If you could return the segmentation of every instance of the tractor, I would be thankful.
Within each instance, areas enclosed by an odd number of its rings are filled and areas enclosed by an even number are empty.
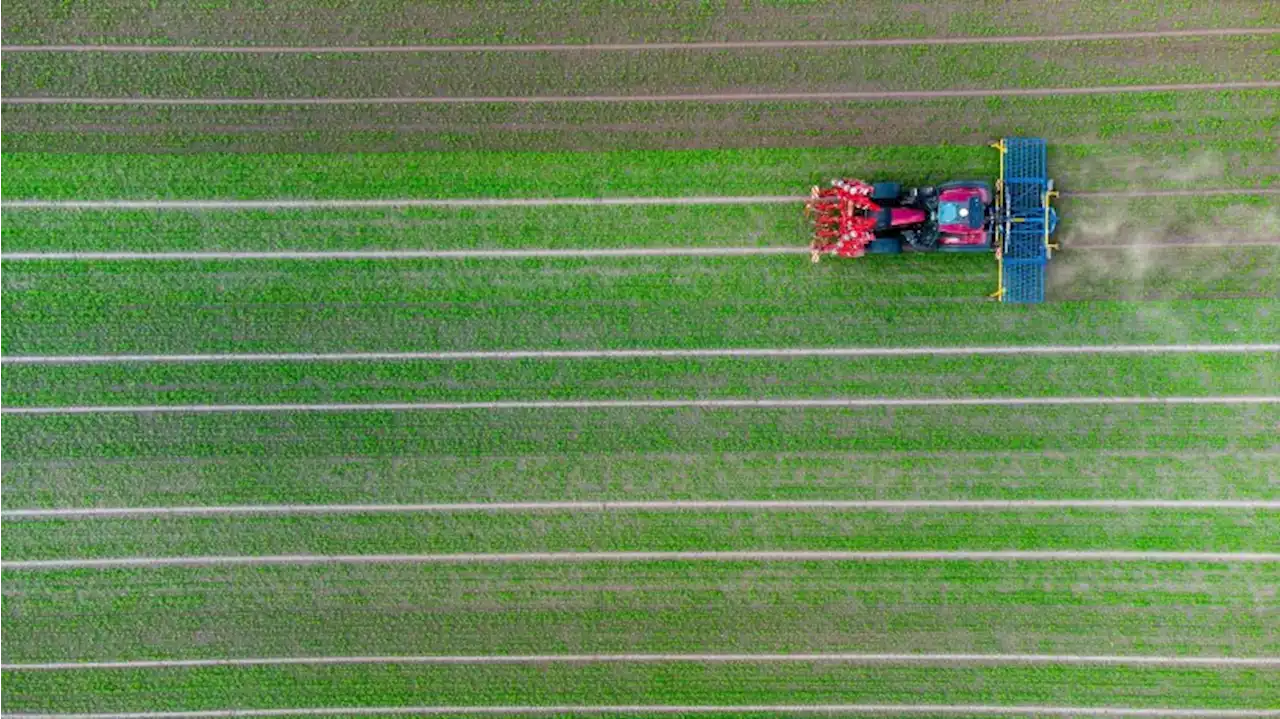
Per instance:
[[[868,183],[851,179],[834,179],[828,188],[813,187],[805,209],[813,225],[812,259],[816,264],[824,254],[851,258],[871,254],[897,254],[903,252],[993,252],[997,260],[999,289],[991,297],[1007,302],[1026,303],[1043,302],[1047,263],[1057,246],[1049,241],[1057,226],[1057,216],[1049,201],[1058,195],[1046,173],[1046,150],[1044,140],[1034,138],[1006,138],[991,146],[1001,152],[1000,176],[993,187],[985,181],[969,180],[905,188],[898,182]]]

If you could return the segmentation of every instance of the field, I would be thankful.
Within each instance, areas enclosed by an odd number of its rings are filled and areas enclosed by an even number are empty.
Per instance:
[[[20,1],[5,8],[2,342],[3,714],[14,717],[439,716],[1280,716],[1280,246],[1278,9],[1265,3],[939,2],[893,8],[890,3],[582,3],[515,10],[489,0],[287,4]],[[998,174],[992,140],[1011,133],[1047,137],[1062,221],[1045,304],[1018,306],[989,301],[997,276],[992,256],[915,254],[810,264],[800,197],[835,176],[927,182]]]

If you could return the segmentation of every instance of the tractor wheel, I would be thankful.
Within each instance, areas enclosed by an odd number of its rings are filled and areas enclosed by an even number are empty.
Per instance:
[[[874,201],[892,201],[896,200],[900,197],[901,191],[900,183],[894,182],[881,182],[874,184],[870,199]]]
[[[902,251],[902,240],[898,237],[882,237],[874,240],[868,245],[867,250],[868,254],[900,254]]]
[[[908,229],[903,232],[904,241],[912,250],[920,252],[930,252],[936,250],[938,245],[939,235],[937,231],[929,232],[925,232],[915,229]]]

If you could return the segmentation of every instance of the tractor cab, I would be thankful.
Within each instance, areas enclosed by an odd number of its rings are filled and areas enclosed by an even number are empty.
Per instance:
[[[981,227],[983,222],[983,210],[980,200],[976,197],[971,197],[968,202],[954,202],[950,201],[940,202],[937,217],[939,224],[945,227],[957,227],[965,229],[977,229]]]
[[[986,182],[967,181],[943,184],[939,189],[937,208],[934,214],[939,233],[938,250],[945,251],[990,250],[993,233],[993,195],[990,187]]]
[[[945,231],[964,231],[980,229],[984,226],[986,219],[986,209],[980,197],[972,195],[965,199],[945,199],[940,201],[936,217],[941,229]]]

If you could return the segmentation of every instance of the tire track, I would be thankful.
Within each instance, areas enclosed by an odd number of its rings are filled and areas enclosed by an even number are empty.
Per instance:
[[[1165,509],[1174,510],[1280,510],[1280,500],[1101,500],[667,500],[552,501],[542,502],[498,502],[418,504],[327,504],[192,506],[168,507],[97,507],[50,509],[11,509],[0,511],[0,518],[14,520],[86,518],[222,516],[389,514],[430,513],[541,513],[671,512],[844,511],[1006,511],[1060,509],[1115,511]]]
[[[710,653],[694,654],[629,654],[462,655],[408,656],[333,656],[62,662],[0,664],[0,670],[13,672],[99,670],[122,670],[227,667],[393,665],[512,665],[662,663],[743,663],[760,664],[783,663],[832,663],[874,665],[1055,665],[1158,666],[1280,668],[1280,657],[1131,656],[1016,654],[831,653],[733,654]]]
[[[522,105],[563,104],[710,103],[741,102],[811,102],[877,100],[912,100],[960,98],[1071,96],[1084,96],[1137,93],[1248,90],[1280,88],[1280,81],[1248,81],[1207,83],[1126,85],[1048,88],[1005,88],[962,90],[742,93],[718,93],[631,95],[462,96],[440,97],[310,97],[276,98],[220,97],[215,98],[153,97],[46,97],[26,96],[1,98],[0,104],[12,105],[147,106],[181,107],[186,106],[359,106],[517,104]]]
[[[446,250],[250,251],[134,252],[128,251],[78,252],[16,252],[0,254],[0,260],[9,262],[52,261],[64,262],[209,261],[239,261],[270,260],[283,261],[372,260],[383,261],[406,260],[529,259],[571,259],[657,257],[736,257],[798,255],[809,255],[812,251],[805,247],[644,247],[600,249],[491,249]],[[1230,241],[1150,243],[1098,243],[1072,244],[1066,249],[1067,253],[1098,250],[1222,249],[1280,247],[1280,239],[1266,241]]]
[[[704,206],[802,203],[810,197],[798,195],[718,196],[716,195],[682,197],[606,197],[594,198],[572,197],[518,198],[388,198],[366,199],[155,199],[46,200],[31,198],[0,200],[0,207],[12,210],[295,210],[322,209],[375,209],[481,207],[638,206]],[[1077,190],[1059,192],[1063,198],[1136,198],[1280,195],[1280,187],[1251,187],[1244,188],[1149,189],[1145,190]]]
[[[72,569],[103,569],[244,566],[422,565],[484,565],[542,563],[552,564],[601,562],[618,563],[645,562],[875,562],[898,561],[947,562],[1120,562],[1175,563],[1280,563],[1280,553],[1236,552],[1069,550],[980,550],[976,551],[958,550],[934,551],[747,550],[743,551],[648,551],[417,554],[295,555],[224,555],[27,560],[0,561],[0,569],[11,571],[42,571]]]
[[[517,715],[540,716],[575,715],[591,716],[610,715],[674,715],[689,714],[740,715],[764,713],[786,715],[868,715],[1027,716],[1170,717],[1192,719],[1257,719],[1280,716],[1280,710],[1256,709],[1086,707],[1041,705],[843,704],[757,704],[753,705],[583,705],[431,706],[290,708],[60,714],[24,714],[5,712],[12,719],[231,719],[239,717],[336,716],[501,716]]]
[[[1229,396],[1165,397],[987,397],[926,398],[746,399],[516,401],[379,403],[359,403],[184,405],[81,405],[30,407],[1,407],[0,414],[36,416],[129,414],[201,414],[319,412],[323,413],[448,411],[636,409],[761,409],[932,407],[967,407],[1201,405],[1267,405],[1280,403],[1280,395],[1234,395]]]
[[[594,359],[678,359],[701,358],[859,357],[976,356],[1026,355],[1207,354],[1266,353],[1280,352],[1280,343],[1242,343],[1238,344],[1082,345],[962,346],[807,348],[741,348],[671,349],[458,351],[299,353],[144,355],[0,356],[0,364],[23,365],[39,364],[46,365],[135,363],[179,364],[254,362],[440,361],[555,359],[585,360]]]
[[[541,44],[475,44],[303,46],[245,46],[64,44],[48,45],[0,45],[0,52],[24,53],[114,53],[175,54],[365,54],[579,52],[615,52],[755,49],[828,49],[874,47],[948,46],[1115,41],[1204,37],[1267,36],[1280,33],[1280,28],[1216,28],[1202,29],[1126,32],[996,36],[992,37],[937,37],[825,40],[735,41],[627,43]]]

